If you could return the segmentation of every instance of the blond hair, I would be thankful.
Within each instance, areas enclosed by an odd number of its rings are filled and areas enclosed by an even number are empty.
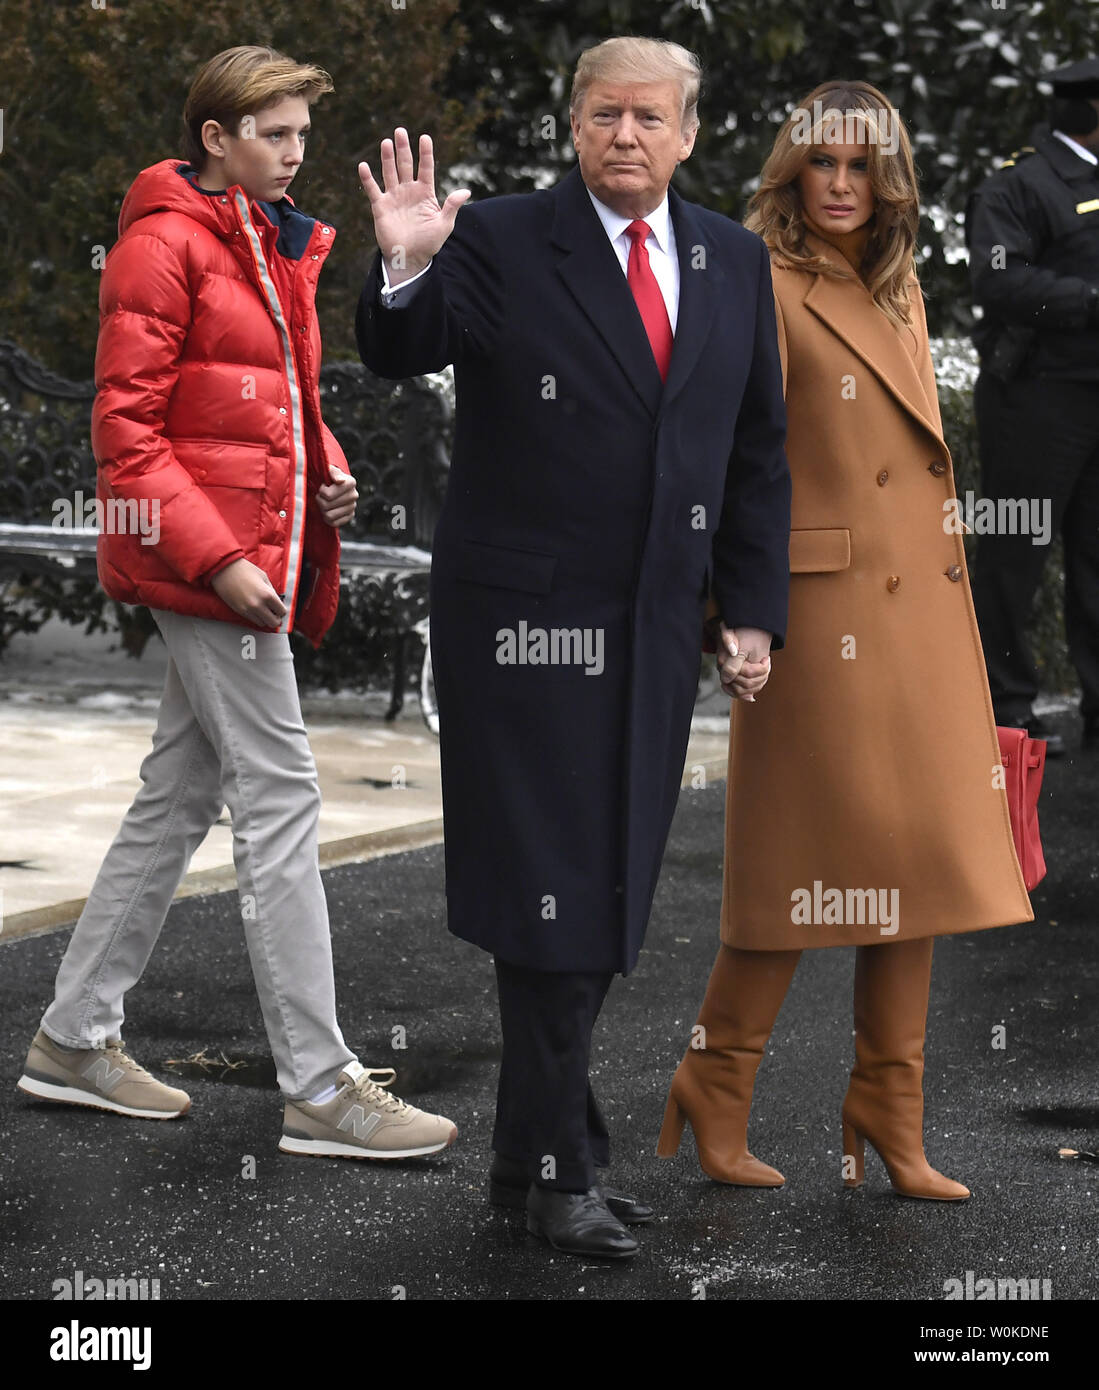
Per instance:
[[[586,93],[595,82],[642,83],[673,81],[677,84],[681,98],[680,129],[685,135],[699,125],[697,110],[702,75],[700,62],[696,55],[685,48],[669,41],[630,36],[609,38],[582,53],[576,66],[570,97],[570,114],[581,110]]]
[[[908,133],[896,109],[884,94],[864,81],[833,81],[820,84],[794,109],[778,133],[762,171],[760,186],[751,199],[744,225],[763,237],[776,265],[849,279],[852,273],[806,248],[807,225],[797,179],[815,144],[827,143],[838,116],[847,132],[854,128],[868,144],[867,167],[874,204],[869,237],[859,272],[876,303],[894,323],[911,323],[908,283],[915,278],[914,255],[919,217],[918,186]]]
[[[183,109],[183,153],[192,166],[201,169],[207,157],[201,134],[204,123],[214,119],[232,135],[237,135],[241,118],[256,113],[288,97],[302,96],[309,104],[334,88],[329,74],[313,64],[300,64],[271,48],[258,46],[239,46],[222,51],[206,62],[194,78]]]

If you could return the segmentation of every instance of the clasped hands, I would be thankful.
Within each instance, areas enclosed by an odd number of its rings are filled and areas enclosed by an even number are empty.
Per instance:
[[[722,622],[716,639],[717,651],[716,660],[722,690],[732,698],[753,702],[768,680],[770,672],[770,654],[771,634],[762,630],[748,627],[729,628]]]

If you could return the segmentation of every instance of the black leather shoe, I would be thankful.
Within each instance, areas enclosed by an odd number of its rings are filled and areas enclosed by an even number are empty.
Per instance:
[[[1042,720],[1033,714],[1011,718],[996,718],[997,725],[1004,727],[1025,729],[1031,738],[1046,740],[1046,759],[1063,756],[1065,752],[1065,744],[1062,736],[1049,728]]]
[[[563,1253],[611,1259],[628,1259],[637,1254],[639,1243],[612,1214],[596,1188],[580,1193],[563,1192],[532,1184],[526,1198],[528,1232],[545,1240],[555,1249]]]
[[[492,1205],[513,1210],[525,1210],[527,1193],[531,1184],[526,1165],[496,1153],[491,1163],[489,1175],[489,1198]],[[615,1218],[625,1225],[647,1224],[654,1219],[655,1214],[652,1208],[630,1195],[597,1185],[596,1189]]]

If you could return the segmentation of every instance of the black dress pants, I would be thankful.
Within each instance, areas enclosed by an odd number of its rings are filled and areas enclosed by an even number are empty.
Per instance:
[[[1082,686],[1081,714],[1099,716],[1099,383],[1024,377],[1006,384],[982,371],[977,383],[974,400],[980,450],[982,494],[989,499],[1049,499],[1050,541],[1061,531],[1065,558],[1065,621],[1069,652]],[[991,697],[998,722],[1029,717],[1039,681],[1026,635],[1034,600],[1049,554],[1049,544],[1033,545],[1031,534],[978,534],[973,596],[986,661]]]
[[[503,1045],[492,1147],[498,1154],[526,1164],[531,1180],[542,1186],[568,1191],[585,1191],[595,1183],[595,1169],[609,1163],[609,1135],[588,1081],[592,1032],[614,973],[545,972],[495,959]]]

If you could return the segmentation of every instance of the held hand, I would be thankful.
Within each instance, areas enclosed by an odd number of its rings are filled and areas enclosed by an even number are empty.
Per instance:
[[[358,164],[360,180],[370,200],[376,241],[386,264],[390,284],[395,285],[423,270],[451,233],[459,207],[472,195],[469,189],[454,190],[440,208],[435,195],[433,150],[430,135],[421,135],[419,139],[419,176],[414,178],[414,162],[407,130],[397,127],[392,140],[381,141],[381,168],[385,192],[376,183],[366,162]]]
[[[335,464],[329,464],[329,474],[333,481],[323,485],[314,496],[324,521],[331,526],[336,527],[342,526],[354,518],[358,496],[356,481],[351,475],[342,471]]]
[[[717,659],[722,689],[733,698],[755,703],[755,696],[765,685],[770,673],[770,646],[773,635],[758,629],[743,627],[731,629],[721,624],[721,637]]]
[[[274,589],[265,572],[244,558],[237,560],[218,573],[211,582],[211,586],[222,600],[236,613],[259,626],[276,630],[288,610]]]

